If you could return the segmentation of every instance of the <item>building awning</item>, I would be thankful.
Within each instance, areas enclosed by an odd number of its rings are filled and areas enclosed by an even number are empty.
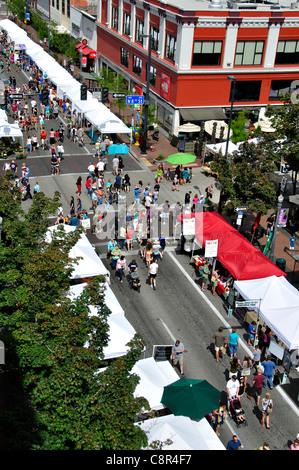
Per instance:
[[[75,46],[77,49],[79,49],[85,46],[84,45],[82,42],[78,44]]]
[[[96,51],[95,51],[92,49],[86,46],[84,48],[80,49],[80,52],[84,55],[89,55],[90,58],[96,58]]]
[[[202,108],[181,108],[180,111],[181,116],[184,121],[190,122],[194,121],[215,120],[220,120],[227,119],[227,117],[223,111],[222,108],[217,108],[206,107]]]

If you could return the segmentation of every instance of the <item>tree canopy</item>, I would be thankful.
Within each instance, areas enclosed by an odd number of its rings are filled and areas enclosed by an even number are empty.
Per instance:
[[[257,144],[251,143],[247,141],[240,145],[239,150],[232,155],[228,155],[228,159],[220,153],[211,164],[211,168],[217,175],[217,181],[220,187],[221,193],[220,202],[221,206],[220,211],[228,215],[233,215],[237,207],[247,207],[250,211],[264,215],[272,207],[276,197],[275,187],[270,178],[275,169],[275,162],[277,159],[273,137],[269,137],[260,139]]]
[[[5,364],[2,368],[2,384],[4,383],[4,408],[1,414],[1,434],[5,436],[5,450],[82,450],[117,449],[136,450],[147,445],[146,435],[133,424],[138,414],[149,406],[144,398],[135,399],[133,393],[140,378],[130,372],[144,348],[143,340],[136,335],[130,344],[128,353],[110,364],[104,362],[104,349],[109,340],[108,318],[111,313],[104,301],[105,277],[101,276],[90,280],[80,296],[73,300],[68,295],[74,263],[69,257],[69,251],[81,235],[81,229],[66,234],[61,227],[50,242],[45,237],[48,227],[48,216],[59,208],[59,193],[50,200],[42,192],[34,195],[32,205],[26,214],[14,196],[10,181],[0,178],[0,214],[3,219],[2,239],[0,243],[0,338],[5,344]],[[96,307],[97,315],[91,315],[89,305]]]
[[[296,194],[296,189],[297,177],[299,169],[299,104],[297,99],[295,103],[292,100],[290,94],[286,94],[281,97],[282,105],[280,106],[267,106],[266,115],[271,121],[276,130],[276,134],[279,139],[281,139],[279,150],[279,154],[289,165],[292,171],[293,194]]]

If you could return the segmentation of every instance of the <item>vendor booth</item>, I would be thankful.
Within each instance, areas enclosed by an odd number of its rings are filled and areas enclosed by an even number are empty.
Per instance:
[[[81,233],[81,236],[77,243],[72,247],[69,253],[69,257],[74,260],[76,259],[79,262],[73,263],[74,269],[71,275],[72,279],[77,280],[107,274],[107,270],[101,260],[98,256],[93,247],[85,235]],[[49,227],[45,238],[48,243],[50,243],[53,237],[52,233],[57,231],[57,227],[62,227],[66,234],[72,231],[76,230],[76,227],[60,224],[62,225],[56,225]]]
[[[107,321],[109,328],[109,340],[108,345],[104,347],[103,351],[105,360],[114,359],[123,356],[128,352],[129,348],[127,345],[133,338],[135,336],[136,332],[125,316],[121,307],[109,286],[106,286],[106,289],[104,293],[104,302],[111,311],[111,314],[108,316]],[[86,284],[78,284],[80,285],[71,286],[68,296],[72,300],[81,294]],[[89,305],[90,316],[97,315],[97,310],[95,306]]]
[[[152,449],[150,446],[151,443],[157,441],[161,443],[163,451],[207,450],[225,450],[224,446],[206,419],[204,418],[199,421],[195,421],[187,417],[183,416],[166,415],[156,418],[149,419],[137,424],[147,435],[149,446],[145,449]]]
[[[58,96],[62,97],[64,93],[67,98],[72,102],[76,102],[76,108],[84,113],[84,117],[96,128],[101,132],[108,134],[130,134],[133,132],[103,104],[97,101],[97,107],[86,109],[86,104],[81,99],[81,84],[63,67],[56,62],[51,55],[47,53],[44,49],[29,38],[24,30],[20,28],[13,22],[7,19],[0,20],[0,28],[6,31],[9,39],[18,43],[24,45],[27,54],[36,64],[38,68],[42,71],[46,79],[50,80],[57,88]],[[87,101],[94,100],[92,93],[87,91]],[[84,112],[82,111],[84,106]]]
[[[274,333],[286,346],[289,350],[299,349],[299,291],[291,285],[284,277],[271,276],[263,279],[236,281],[233,283],[235,288],[245,300],[257,299],[261,299],[260,308],[255,309],[259,314],[262,319]]]
[[[182,218],[195,217],[195,243],[200,247],[204,247],[207,240],[218,240],[218,248],[217,257],[222,264],[236,280],[244,280],[265,278],[273,275],[286,277],[286,274],[271,261],[259,250],[255,247],[217,213],[211,212],[199,212],[201,213],[185,214],[180,217]]]
[[[156,362],[153,357],[140,360],[134,365],[132,372],[138,375],[141,379],[134,392],[134,397],[143,397],[147,399],[152,410],[161,410],[166,407],[161,402],[161,400],[165,386],[176,381],[178,377],[175,371],[169,361],[162,361]]]

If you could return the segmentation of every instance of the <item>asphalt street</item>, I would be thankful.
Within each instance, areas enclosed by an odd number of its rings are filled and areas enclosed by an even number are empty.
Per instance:
[[[178,338],[185,344],[184,369],[185,377],[206,379],[214,386],[225,393],[229,362],[228,355],[219,364],[214,360],[212,336],[222,324],[228,333],[231,327],[235,326],[243,342],[239,356],[240,360],[249,352],[246,341],[246,332],[241,319],[233,316],[229,319],[221,297],[213,297],[210,291],[203,293],[200,289],[200,281],[188,254],[181,254],[176,240],[170,240],[163,258],[159,263],[156,292],[148,284],[147,269],[139,256],[136,242],[131,252],[126,253],[127,263],[135,257],[139,265],[142,285],[140,294],[130,290],[126,282],[120,284],[111,271],[111,286],[123,308],[128,319],[137,332],[143,337],[146,343],[145,357],[152,356],[153,346],[171,344]],[[273,450],[288,449],[288,441],[293,440],[298,432],[298,407],[294,399],[294,390],[298,389],[298,373],[292,381],[283,386],[276,387],[271,393],[274,403],[270,431],[260,426],[260,412],[244,394],[241,400],[249,426],[238,429],[232,420],[228,418],[221,430],[221,439],[225,446],[233,434],[237,434],[244,450],[251,450],[267,441]],[[48,196],[52,196],[57,189],[60,193],[65,214],[69,212],[70,196],[76,197],[76,179],[80,174],[85,181],[89,161],[95,161],[90,140],[85,136],[85,146],[81,147],[65,138],[64,142],[65,154],[61,166],[61,174],[56,176],[50,175],[50,156],[49,151],[38,150],[27,157],[26,162],[30,170],[31,188],[37,180],[41,189]],[[170,182],[163,181],[160,192],[159,204],[167,200],[172,204],[179,201],[183,204],[185,192],[191,190],[192,194],[204,192],[204,188],[213,180],[205,176],[199,168],[194,168],[192,183],[181,187],[179,192],[172,192]],[[135,182],[142,180],[145,186],[148,182],[153,186],[155,174],[130,154],[124,156],[125,172],[129,173],[133,188]],[[110,269],[109,262],[106,258],[107,242],[87,234],[105,265]],[[82,206],[90,212],[90,198],[82,192]],[[46,121],[46,131],[58,127],[61,121]],[[105,180],[113,177],[111,170],[111,158],[110,156]],[[20,84],[28,79],[21,71],[16,78]],[[26,211],[30,206],[31,200],[21,202]],[[128,196],[128,203],[133,202],[133,189]],[[213,199],[217,200],[218,194],[216,189]],[[18,160],[19,168],[24,161]],[[10,74],[2,74],[5,78]]]

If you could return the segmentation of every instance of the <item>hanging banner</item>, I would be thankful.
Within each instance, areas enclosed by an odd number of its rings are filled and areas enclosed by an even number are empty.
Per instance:
[[[217,257],[218,249],[218,239],[214,240],[206,240],[205,245],[205,258],[213,257]]]
[[[289,212],[289,208],[285,208],[280,210],[278,220],[278,226],[281,227],[285,227],[287,224],[288,216]]]
[[[86,56],[82,56],[82,62],[81,60],[82,66],[82,67],[86,67],[87,65],[87,57]]]
[[[163,73],[161,75],[161,80],[160,93],[161,97],[169,101],[170,95],[170,88],[171,78],[167,75]]]

